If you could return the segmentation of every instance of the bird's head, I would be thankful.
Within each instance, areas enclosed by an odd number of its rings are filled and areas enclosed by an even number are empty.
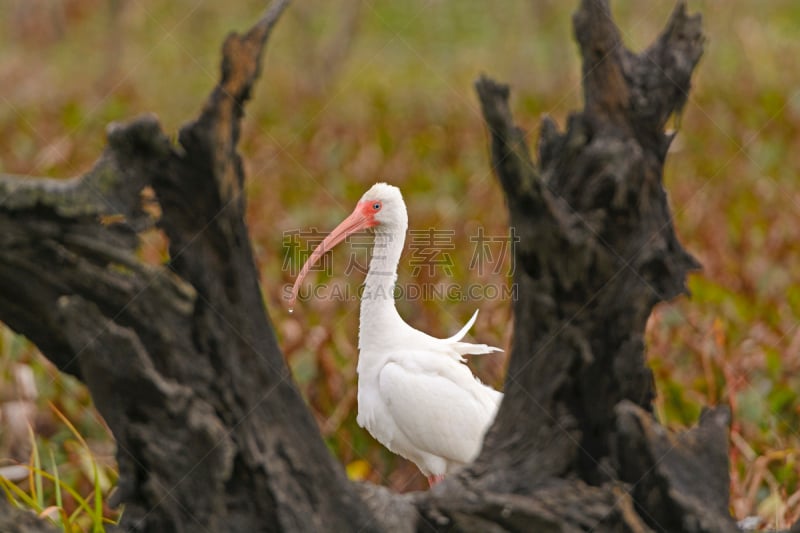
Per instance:
[[[359,212],[365,217],[365,227],[373,228],[380,232],[394,232],[405,233],[408,222],[406,207],[399,188],[385,183],[376,183],[361,197],[352,216]]]
[[[352,234],[372,227],[377,232],[392,235],[399,239],[403,239],[408,224],[406,208],[400,191],[397,187],[383,183],[376,183],[362,196],[352,213],[333,230],[311,254],[301,270],[294,284],[289,304],[290,310],[294,305],[302,281],[308,272],[319,260],[325,253]]]

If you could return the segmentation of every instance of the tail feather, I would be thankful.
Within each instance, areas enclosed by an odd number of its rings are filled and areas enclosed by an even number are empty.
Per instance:
[[[476,320],[478,315],[479,309],[474,312],[474,313],[470,319],[465,326],[454,335],[444,340],[447,342],[452,342],[454,343],[460,341],[464,337],[474,324]]]
[[[479,310],[476,310],[470,319],[462,329],[454,335],[441,341],[458,354],[458,359],[463,361],[462,355],[474,355],[487,354],[495,352],[502,352],[502,349],[483,344],[476,344],[465,342],[461,342],[461,340],[475,323]]]
[[[475,344],[463,342],[456,342],[450,345],[459,355],[480,355],[503,351],[502,349],[484,344]]]

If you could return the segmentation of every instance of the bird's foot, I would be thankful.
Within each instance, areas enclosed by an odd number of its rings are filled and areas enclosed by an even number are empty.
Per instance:
[[[431,475],[427,476],[427,479],[429,483],[429,486],[432,487],[438,483],[444,480],[445,477],[443,473],[439,475]]]

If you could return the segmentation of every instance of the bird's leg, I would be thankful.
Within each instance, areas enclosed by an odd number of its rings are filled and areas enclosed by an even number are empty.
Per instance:
[[[429,483],[429,487],[432,487],[438,483],[444,480],[445,475],[444,474],[441,474],[437,475],[432,475],[426,476]]]

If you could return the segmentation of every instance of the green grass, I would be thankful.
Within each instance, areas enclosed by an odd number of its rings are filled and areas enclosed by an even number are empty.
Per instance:
[[[112,511],[105,506],[105,495],[109,492],[116,477],[116,473],[113,468],[99,465],[89,445],[70,421],[52,405],[53,412],[68,430],[79,446],[69,446],[68,442],[63,443],[64,449],[79,453],[77,462],[81,467],[81,476],[90,482],[90,491],[84,495],[79,490],[80,483],[65,481],[60,473],[61,468],[69,469],[70,463],[58,465],[53,443],[47,443],[49,463],[47,468],[42,465],[40,438],[33,433],[33,429],[29,426],[30,446],[31,450],[28,464],[24,466],[28,469],[27,483],[12,480],[0,475],[0,488],[5,494],[7,500],[16,507],[33,511],[41,518],[46,519],[66,533],[90,532],[103,533],[106,524],[116,524],[120,515],[120,511]]]
[[[296,2],[276,28],[266,54],[263,75],[248,106],[241,145],[248,177],[248,218],[264,284],[264,297],[290,365],[330,444],[351,475],[405,490],[426,487],[413,466],[387,453],[355,424],[356,302],[302,302],[300,312],[288,316],[282,301],[282,285],[294,280],[282,267],[286,245],[284,232],[312,227],[329,231],[373,182],[383,179],[400,185],[408,202],[411,228],[453,230],[453,280],[439,270],[423,281],[498,286],[508,283],[508,256],[499,272],[469,270],[474,245],[469,239],[481,227],[493,237],[507,234],[503,197],[489,169],[487,138],[471,83],[482,71],[512,85],[512,110],[535,146],[540,115],[547,112],[563,125],[568,113],[581,105],[580,67],[570,25],[571,5],[521,0],[490,4],[469,0],[361,3],[354,31],[339,31],[351,3]],[[655,371],[659,393],[656,406],[661,421],[676,429],[693,425],[702,406],[728,402],[734,410],[731,444],[732,510],[738,518],[758,513],[768,527],[783,527],[800,517],[799,454],[800,327],[800,188],[797,183],[800,152],[795,149],[800,132],[800,71],[794,66],[800,50],[795,30],[800,4],[789,0],[760,3],[732,0],[723,9],[709,1],[690,2],[690,10],[702,12],[708,40],[664,175],[678,231],[685,246],[701,260],[705,269],[688,280],[693,296],[658,306],[647,328],[648,359]],[[154,110],[170,134],[198,112],[217,75],[220,43],[230,29],[246,29],[263,9],[263,1],[246,0],[221,4],[158,0],[126,3],[116,29],[108,22],[106,1],[66,1],[63,38],[47,39],[42,16],[34,33],[19,35],[20,24],[0,36],[0,171],[69,177],[87,169],[102,151],[106,123]],[[23,341],[5,334],[0,359],[0,384],[12,384],[15,363],[32,368],[40,394],[34,402],[47,420],[47,402],[54,402],[89,443],[110,442],[81,386],[57,373]],[[482,311],[472,335],[481,341],[507,348],[510,341],[510,302],[496,298],[400,301],[400,311],[415,326],[439,337],[454,333],[478,306]],[[670,14],[672,2],[617,1],[612,4],[624,38],[636,50],[650,43]],[[361,275],[344,276],[349,250],[334,253],[329,283],[356,288]],[[502,384],[505,361],[497,357],[476,359],[474,367],[487,382]],[[147,261],[163,261],[164,239],[155,231],[144,238],[141,253]],[[55,448],[59,471],[75,467],[76,457]],[[407,254],[401,265],[400,282],[411,279]],[[45,423],[38,434],[55,431]]]

